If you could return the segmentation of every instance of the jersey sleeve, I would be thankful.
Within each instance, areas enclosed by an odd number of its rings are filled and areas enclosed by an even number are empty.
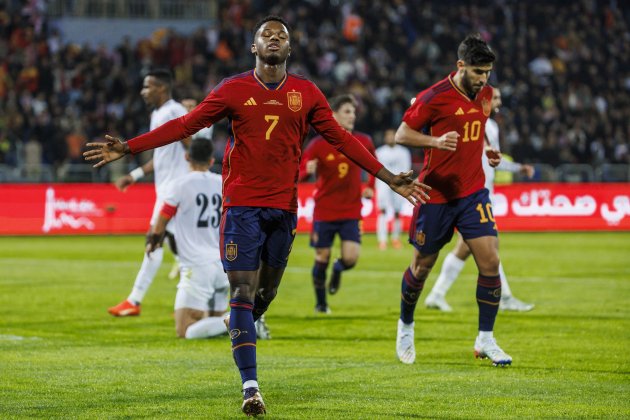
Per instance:
[[[222,83],[214,90],[195,108],[190,112],[168,122],[146,133],[136,137],[128,141],[128,145],[131,153],[135,154],[169,144],[191,135],[206,127],[210,126],[225,117],[229,112],[227,103],[226,88],[226,84]]]
[[[418,94],[413,103],[407,110],[403,116],[403,120],[408,126],[417,131],[421,131],[424,126],[430,125],[433,115],[433,109],[429,102],[433,95],[430,95],[428,92],[424,91]]]
[[[364,145],[369,152],[378,160],[378,158],[376,153],[376,149],[372,140],[371,137],[366,135],[365,138]],[[368,178],[368,186],[369,188],[373,189],[375,188],[375,184],[376,178],[372,175],[371,174]]]
[[[174,207],[178,207],[181,201],[182,181],[178,180],[170,184],[163,199],[164,203],[170,205]]]
[[[316,86],[312,85],[312,91],[313,105],[309,115],[309,122],[318,133],[337,150],[345,155],[355,163],[374,176],[383,166],[351,133],[341,127],[333,117],[332,112],[322,92]]]

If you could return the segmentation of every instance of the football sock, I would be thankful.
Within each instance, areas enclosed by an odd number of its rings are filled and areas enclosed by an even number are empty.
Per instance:
[[[379,213],[377,217],[377,238],[378,242],[386,242],[387,240],[387,224],[388,222],[386,213]]]
[[[141,267],[136,277],[132,291],[127,300],[134,302],[141,303],[146,293],[151,285],[156,274],[162,263],[164,250],[161,246],[154,251],[149,256],[145,253]]]
[[[401,226],[402,222],[401,222],[400,218],[396,217],[392,223],[392,235],[391,235],[393,240],[397,240],[400,238]]]
[[[337,273],[340,273],[346,270],[348,270],[354,267],[354,263],[353,265],[346,265],[340,257],[339,259],[337,259],[333,265],[333,271]]]
[[[244,390],[248,388],[259,388],[258,382],[255,380],[249,380],[243,383],[243,390]]]
[[[230,306],[231,310],[230,314],[229,327],[231,341],[234,360],[239,370],[243,383],[249,380],[257,380],[256,355],[256,333],[255,326],[252,314],[253,306],[252,302],[239,298],[230,299]]]
[[[254,322],[258,320],[267,310],[271,302],[263,299],[262,295],[259,290],[255,295],[254,307],[252,313]]]
[[[223,317],[206,317],[190,325],[187,329],[185,335],[185,339],[195,339],[213,337],[227,332],[226,327],[223,321]]]
[[[424,280],[419,280],[413,276],[410,268],[408,268],[403,275],[401,291],[401,314],[400,319],[406,324],[411,324],[414,320],[414,313],[416,305],[424,285]]]
[[[499,276],[484,276],[479,273],[476,294],[479,311],[479,331],[492,331],[493,329],[499,306],[501,295],[501,284]]]
[[[508,298],[512,296],[512,293],[510,288],[501,262],[499,265],[499,273],[501,281],[501,286],[502,290],[501,292],[501,296],[505,298]]]
[[[493,337],[493,331],[479,331],[478,335],[479,337],[479,339],[483,340],[492,339]]]
[[[460,259],[452,253],[450,253],[446,256],[442,265],[440,273],[431,291],[431,292],[444,297],[461,272],[465,265],[465,261]]]
[[[315,261],[312,271],[313,283],[314,288],[316,297],[316,305],[323,307],[327,306],[326,297],[326,290],[325,286],[326,276],[326,271],[328,266],[328,262],[321,262]]]

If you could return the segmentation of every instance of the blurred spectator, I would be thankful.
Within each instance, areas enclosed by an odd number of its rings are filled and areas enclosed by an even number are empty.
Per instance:
[[[17,165],[25,160],[24,151],[29,151],[28,159],[55,165],[75,160],[85,141],[101,135],[111,127],[127,138],[146,130],[147,111],[139,98],[142,71],[158,66],[171,66],[176,78],[175,98],[203,97],[227,75],[254,67],[248,48],[252,41],[251,29],[257,20],[268,13],[282,14],[292,26],[293,42],[301,47],[294,50],[288,68],[314,80],[327,96],[352,92],[361,104],[356,129],[377,134],[387,126],[397,125],[414,94],[438,80],[458,60],[453,51],[468,32],[479,32],[497,52],[498,60],[490,82],[503,90],[504,108],[497,118],[503,134],[502,149],[520,162],[556,164],[565,163],[629,163],[630,111],[630,8],[627,3],[603,0],[569,2],[558,0],[523,2],[515,0],[490,0],[484,3],[447,0],[357,0],[346,2],[303,0],[282,0],[272,3],[243,0],[220,0],[217,21],[186,36],[164,28],[133,45],[129,38],[121,38],[118,46],[110,51],[101,46],[94,48],[74,44],[46,22],[46,1],[0,2],[0,157],[5,164]],[[70,121],[81,121],[84,133],[77,136]],[[215,142],[224,142],[224,127],[215,132]]]

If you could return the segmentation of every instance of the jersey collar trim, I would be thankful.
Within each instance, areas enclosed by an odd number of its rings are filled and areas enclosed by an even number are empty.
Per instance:
[[[474,101],[463,91],[463,90],[459,88],[452,78],[452,76],[456,73],[451,73],[450,75],[449,73],[448,79],[451,84],[458,93],[464,97],[467,101],[472,102]]]
[[[288,72],[285,72],[284,78],[280,81],[274,89],[270,89],[257,75],[255,69],[251,71],[253,75],[258,84],[266,90],[279,90],[283,87],[287,80],[288,76]]]

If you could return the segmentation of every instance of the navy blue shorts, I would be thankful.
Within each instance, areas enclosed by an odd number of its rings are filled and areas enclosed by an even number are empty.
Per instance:
[[[426,204],[415,208],[409,231],[409,241],[421,254],[430,255],[439,252],[443,246],[452,239],[455,227],[459,231],[464,239],[471,239],[484,236],[497,236],[498,234],[488,190],[484,188],[468,196],[445,203],[439,204]]]
[[[283,210],[271,208],[251,207],[227,207],[221,220],[220,235],[221,259],[225,271],[254,271],[258,269],[261,260],[271,267],[276,268],[282,268],[286,267],[294,238],[296,233],[297,219],[297,214]]]
[[[330,248],[332,245],[334,240],[335,234],[339,235],[342,241],[352,241],[361,244],[361,236],[360,221],[356,219],[351,219],[347,220],[343,220],[327,222],[323,221],[314,221],[312,228],[310,242],[310,246],[314,248]]]

